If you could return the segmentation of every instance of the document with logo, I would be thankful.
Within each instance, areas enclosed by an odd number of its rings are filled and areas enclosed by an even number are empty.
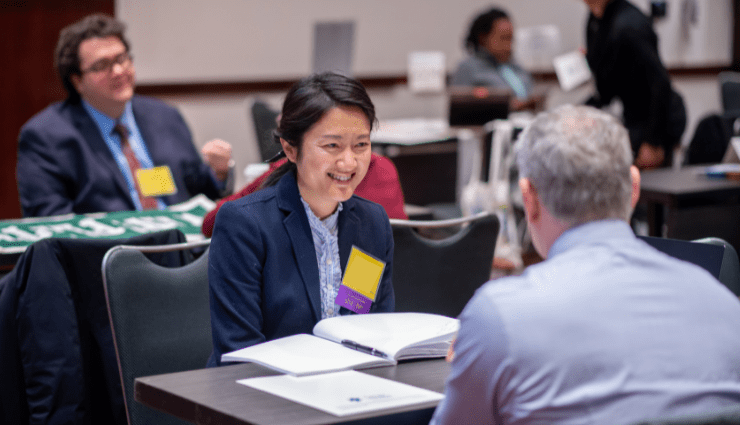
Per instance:
[[[443,398],[443,394],[402,383],[354,371],[344,371],[333,373],[299,377],[286,375],[252,378],[236,381],[239,383],[337,416],[341,416],[414,405],[425,405],[422,407],[434,407]]]
[[[313,328],[313,335],[299,334],[261,343],[222,355],[221,362],[253,362],[287,374],[299,376],[366,367],[394,365],[400,360],[407,359],[444,357],[459,327],[459,320],[445,316],[422,313],[375,313],[371,314],[339,316],[322,320]]]

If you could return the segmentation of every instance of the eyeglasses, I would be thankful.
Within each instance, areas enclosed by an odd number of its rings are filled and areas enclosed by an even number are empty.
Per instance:
[[[127,68],[132,63],[133,57],[130,53],[124,52],[111,59],[107,58],[103,58],[95,62],[86,69],[82,70],[81,69],[81,73],[99,73],[103,72],[110,73],[114,65],[118,64],[122,66],[123,68]]]

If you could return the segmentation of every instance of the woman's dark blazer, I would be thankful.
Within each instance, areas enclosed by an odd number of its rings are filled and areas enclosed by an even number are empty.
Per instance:
[[[209,276],[211,315],[214,347],[208,366],[219,365],[222,354],[265,341],[301,333],[311,334],[313,327],[321,318],[321,299],[319,283],[319,273],[313,239],[307,216],[299,195],[295,174],[290,171],[275,186],[258,191],[241,199],[225,203],[217,214],[209,255]],[[349,200],[345,201],[338,220],[338,236],[340,265],[343,272],[353,245],[386,262],[376,299],[371,308],[371,312],[394,312],[394,295],[391,279],[392,274],[393,240],[388,216],[380,205],[353,195]],[[342,307],[339,314],[355,314]]]

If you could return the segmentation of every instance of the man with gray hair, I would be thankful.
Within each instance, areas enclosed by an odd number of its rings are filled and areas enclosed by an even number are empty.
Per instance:
[[[460,315],[461,325],[452,356],[452,369],[446,385],[446,396],[436,410],[432,424],[628,424],[645,419],[711,413],[740,404],[740,300],[703,269],[660,253],[636,238],[627,222],[639,196],[639,171],[632,165],[632,154],[626,129],[610,115],[586,106],[565,106],[539,115],[523,133],[516,146],[523,203],[534,246],[547,261],[528,267],[521,276],[492,280],[479,290]]]

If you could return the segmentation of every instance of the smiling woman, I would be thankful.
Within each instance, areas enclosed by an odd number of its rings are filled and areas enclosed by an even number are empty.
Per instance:
[[[537,107],[543,100],[541,95],[533,95],[533,83],[531,75],[512,60],[512,44],[514,37],[514,27],[508,14],[504,10],[494,7],[479,14],[472,22],[464,44],[471,56],[461,62],[451,78],[450,84],[454,86],[467,87],[483,87],[509,90],[514,94],[510,106],[513,110],[530,109]]]
[[[289,161],[296,164],[298,186],[302,197],[309,205],[314,214],[323,219],[332,214],[336,209],[339,202],[345,201],[351,197],[356,187],[366,174],[370,161],[370,123],[362,110],[356,107],[339,106],[330,110],[313,126],[305,133],[303,143],[295,146],[281,138],[281,145]]]
[[[214,350],[208,366],[220,365],[222,354],[261,342],[299,333],[311,333],[314,325],[323,318],[354,313],[343,306],[342,278],[351,252],[356,248],[385,264],[382,274],[374,289],[375,298],[369,301],[369,313],[394,311],[394,295],[391,282],[393,249],[392,233],[386,212],[381,206],[354,195],[354,191],[367,172],[371,158],[370,133],[375,122],[374,107],[363,86],[355,80],[333,73],[311,75],[297,83],[287,93],[275,137],[288,161],[269,176],[262,190],[223,205],[216,217],[209,257],[209,277]]]

